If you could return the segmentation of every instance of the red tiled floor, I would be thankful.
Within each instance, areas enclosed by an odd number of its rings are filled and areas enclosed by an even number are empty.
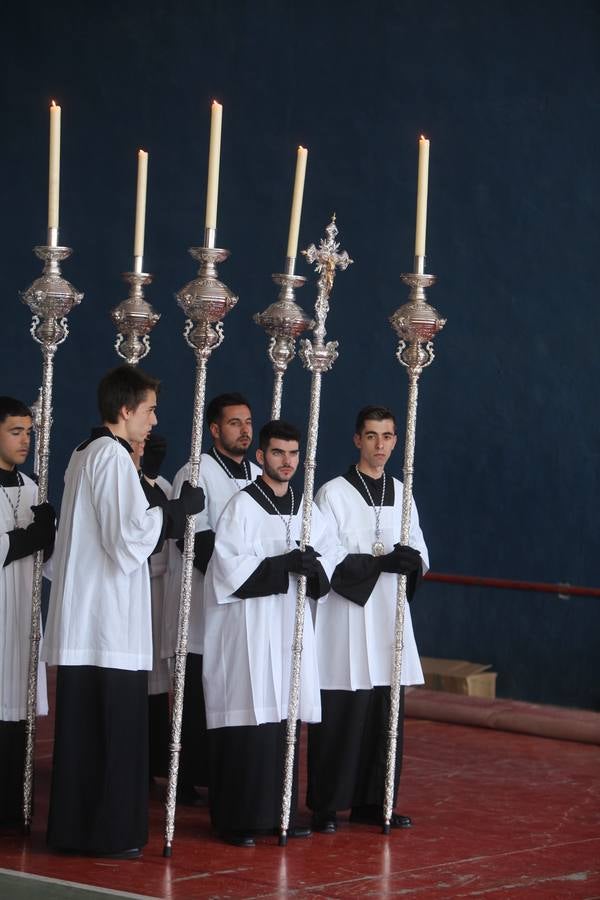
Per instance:
[[[375,828],[352,826],[343,819],[336,836],[314,835],[279,849],[276,838],[261,839],[253,851],[226,846],[210,834],[207,810],[178,809],[172,860],[163,860],[163,809],[158,786],[151,802],[151,838],[141,861],[115,862],[54,855],[45,851],[44,834],[50,766],[49,721],[40,725],[36,815],[31,839],[5,834],[0,839],[0,866],[73,881],[173,900],[201,898],[308,896],[316,898],[408,896],[418,898],[555,898],[600,898],[600,747],[417,719],[406,720],[405,757],[399,809],[412,815],[416,826],[384,836]]]

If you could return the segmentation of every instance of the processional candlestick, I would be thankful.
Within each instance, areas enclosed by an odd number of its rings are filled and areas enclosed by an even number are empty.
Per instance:
[[[143,287],[152,281],[152,275],[145,273],[141,271],[128,272],[123,274],[123,280],[130,285],[129,296],[110,312],[111,318],[118,332],[115,347],[117,354],[128,363],[135,366],[139,361],[147,356],[150,350],[149,334],[161,317],[144,298]]]
[[[42,356],[42,384],[40,390],[40,408],[36,441],[36,455],[39,467],[38,504],[48,500],[48,477],[52,415],[53,369],[55,351],[68,337],[67,317],[73,307],[79,304],[83,297],[61,274],[60,262],[71,255],[72,250],[67,247],[57,246],[57,228],[48,228],[48,245],[34,247],[36,257],[44,261],[43,273],[21,294],[22,302],[29,306],[33,315],[30,332],[34,340],[40,345]],[[34,558],[32,597],[32,611],[27,696],[26,744],[24,770],[23,815],[25,831],[30,831],[32,813],[33,773],[36,721],[43,555],[43,551],[37,551]]]
[[[255,314],[253,318],[255,322],[265,329],[270,338],[268,353],[274,372],[274,381],[271,411],[271,420],[279,419],[281,415],[283,380],[288,366],[295,355],[295,339],[304,331],[314,327],[314,321],[309,318],[295,301],[295,289],[305,285],[306,278],[294,274],[295,264],[295,257],[287,257],[285,273],[272,274],[273,281],[281,287],[277,301],[272,304],[262,313]]]
[[[267,351],[274,370],[274,381],[271,414],[271,420],[279,419],[281,415],[283,380],[288,366],[295,355],[295,339],[304,331],[313,327],[314,323],[295,302],[295,289],[305,285],[306,279],[295,274],[295,270],[308,150],[300,146],[298,150],[290,221],[285,269],[284,273],[273,274],[272,278],[281,288],[277,301],[269,306],[263,313],[255,314],[254,321],[263,327],[271,339]]]
[[[145,150],[138,150],[138,164],[135,225],[133,254],[134,264],[132,272],[124,273],[122,277],[130,286],[128,298],[120,303],[111,313],[111,318],[118,332],[115,347],[117,354],[131,365],[135,365],[150,352],[149,334],[161,317],[144,298],[143,287],[151,282],[153,276],[143,271],[143,265],[146,213],[148,154]]]
[[[424,274],[424,256],[415,256],[415,272],[401,275],[402,281],[410,287],[409,301],[400,307],[389,319],[400,340],[396,356],[401,365],[405,367],[409,379],[408,384],[407,416],[403,476],[403,493],[400,544],[409,544],[410,532],[415,441],[418,395],[418,382],[422,371],[432,363],[434,358],[433,339],[446,323],[426,300],[425,288],[433,285],[436,279],[434,275]],[[393,803],[394,781],[396,762],[402,663],[404,643],[404,628],[407,576],[400,574],[398,578],[391,687],[391,697],[383,817],[383,834],[389,834]]]
[[[205,246],[192,248],[188,251],[200,264],[199,274],[176,294],[177,302],[187,316],[184,332],[186,343],[194,352],[196,363],[196,374],[193,411],[189,480],[192,486],[198,487],[206,385],[206,365],[211,354],[224,340],[222,320],[237,302],[237,298],[229,288],[217,279],[217,263],[224,261],[229,255],[229,251],[215,248],[215,228],[205,228]],[[166,811],[164,857],[171,857],[174,831],[177,781],[181,746],[181,733],[193,570],[195,529],[195,515],[189,515],[186,521],[182,568],[182,577],[175,659],[174,688]]]
[[[329,308],[329,300],[337,269],[344,270],[353,262],[345,251],[339,252],[339,244],[335,240],[338,233],[334,216],[325,230],[327,237],[321,240],[318,248],[313,244],[303,253],[319,274],[317,299],[315,305],[315,324],[312,341],[303,338],[299,353],[304,366],[312,373],[305,471],[300,549],[304,551],[310,540],[320,405],[321,375],[330,370],[338,356],[336,340],[325,343],[325,323]],[[299,705],[301,660],[303,638],[307,580],[305,576],[299,576],[298,582],[292,652],[286,736],[286,750],[279,845],[284,847],[287,843],[291,803],[297,720]]]

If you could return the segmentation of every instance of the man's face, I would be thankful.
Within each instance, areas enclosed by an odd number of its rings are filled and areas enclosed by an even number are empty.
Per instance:
[[[296,472],[299,462],[299,445],[297,441],[272,438],[266,451],[257,450],[257,459],[263,470],[263,474],[275,482],[284,483],[289,482]]]
[[[31,440],[32,426],[32,419],[27,416],[7,416],[4,421],[0,423],[0,469],[11,470],[16,466],[23,464],[28,454]]]
[[[245,405],[234,405],[223,408],[219,422],[210,424],[210,430],[216,450],[232,457],[239,457],[244,456],[252,440],[252,418],[250,409]]]
[[[128,442],[145,442],[152,429],[157,423],[156,410],[157,400],[155,391],[149,390],[146,393],[144,398],[135,409],[121,408],[120,414],[124,422],[127,435]]]
[[[354,442],[360,453],[359,467],[374,470],[384,468],[396,444],[397,440],[393,419],[385,419],[380,421],[367,419],[364,424],[361,433],[354,435]]]

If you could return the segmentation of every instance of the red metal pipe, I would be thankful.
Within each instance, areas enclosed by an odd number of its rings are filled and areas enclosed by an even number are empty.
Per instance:
[[[525,591],[573,596],[583,596],[600,597],[600,588],[575,586],[562,583],[550,583],[523,581],[464,575],[430,572],[425,575],[426,580],[437,582],[461,585],[486,587],[497,589]]]

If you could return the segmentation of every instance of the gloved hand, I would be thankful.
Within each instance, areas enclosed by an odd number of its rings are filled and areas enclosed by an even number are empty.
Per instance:
[[[8,533],[9,539],[9,549],[3,564],[4,568],[16,560],[24,558],[40,550],[47,550],[52,547],[55,534],[55,513],[53,507],[48,502],[31,507],[34,514],[34,521],[26,528],[17,528]]]
[[[183,503],[187,515],[193,515],[197,514],[203,510],[205,506],[205,495],[202,487],[192,487],[191,483],[186,480],[183,484],[181,489],[180,498]]]
[[[390,573],[407,575],[420,569],[422,562],[420,552],[409,546],[398,544],[394,546],[393,551],[379,558],[379,562],[381,571]]]
[[[167,442],[166,438],[158,434],[151,432],[145,443],[142,461],[142,471],[147,478],[154,480],[159,474],[167,452]]]
[[[27,531],[30,538],[33,550],[41,550],[45,549],[52,544],[55,536],[56,526],[56,513],[49,501],[38,505],[30,506],[34,516],[34,521],[28,526]]]
[[[298,548],[283,555],[284,566],[286,571],[305,576],[310,577],[316,574],[318,570],[318,555],[312,547],[309,546],[303,551]]]
[[[205,501],[204,490],[200,487],[193,488],[189,481],[185,481],[182,486],[180,498],[169,500],[166,505],[165,510],[168,519],[166,533],[166,538],[180,538],[184,536],[186,524],[186,516],[195,515],[204,509]]]

